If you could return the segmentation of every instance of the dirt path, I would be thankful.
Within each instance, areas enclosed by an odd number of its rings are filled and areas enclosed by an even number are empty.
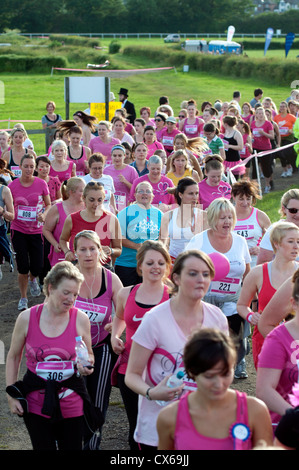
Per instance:
[[[22,419],[16,416],[12,416],[8,409],[5,391],[5,365],[3,359],[0,354],[0,450],[31,450],[31,444]],[[10,273],[8,265],[6,264],[2,267],[3,275],[3,279],[0,283],[0,347],[4,344],[6,358],[9,347],[13,328],[18,314],[17,305],[19,298],[19,292],[17,284],[17,272]],[[106,423],[103,430],[102,450],[123,450],[128,449],[127,440],[128,427],[126,415],[119,392],[117,388],[113,388],[108,411]],[[255,373],[250,354],[247,358],[247,370],[250,376],[246,379],[234,381],[233,387],[246,392],[250,395],[255,395]],[[279,178],[281,171],[280,165],[275,168],[275,190],[287,190],[289,186],[297,183],[298,179],[298,173],[290,178],[287,179]],[[36,299],[39,303],[43,301],[43,295]],[[20,377],[24,372],[24,364],[22,364]],[[29,297],[29,307],[33,305],[32,301]]]

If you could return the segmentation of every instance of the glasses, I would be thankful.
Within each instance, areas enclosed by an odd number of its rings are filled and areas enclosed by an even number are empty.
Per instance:
[[[155,119],[156,122],[161,122],[163,120],[161,119]]]
[[[146,194],[144,193],[148,194],[152,194],[152,191],[148,190],[141,190],[143,189],[137,191],[137,193],[141,194]]]
[[[292,214],[297,214],[297,213],[299,210],[299,209],[295,208],[289,208],[285,206],[284,205],[285,209],[286,209]]]
[[[177,117],[181,118],[185,118],[185,115],[180,115]]]

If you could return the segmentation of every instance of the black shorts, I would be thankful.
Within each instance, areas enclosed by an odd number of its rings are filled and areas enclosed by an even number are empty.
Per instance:
[[[43,268],[43,234],[26,234],[15,230],[11,230],[11,238],[13,247],[16,254],[16,259],[17,269],[19,274],[28,274],[29,272],[35,277],[39,276],[42,272]]]

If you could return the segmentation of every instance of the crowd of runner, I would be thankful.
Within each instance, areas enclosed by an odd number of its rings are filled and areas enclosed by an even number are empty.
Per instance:
[[[118,96],[122,104],[110,121],[100,121],[87,110],[76,112],[69,121],[55,113],[55,102],[49,102],[41,122],[46,133],[46,153],[37,155],[22,123],[0,134],[0,267],[5,262],[16,267],[20,294],[17,318],[7,358],[7,393],[11,412],[23,416],[34,449],[99,450],[112,388],[118,386],[125,407],[129,428],[128,443],[130,450],[210,450],[268,448],[299,448],[298,406],[299,402],[297,342],[299,337],[299,189],[288,189],[281,198],[279,222],[272,223],[267,213],[254,207],[262,192],[269,193],[275,188],[274,165],[281,163],[281,178],[287,178],[298,171],[296,144],[299,134],[299,92],[295,89],[285,101],[276,103],[257,88],[251,102],[242,102],[240,92],[233,92],[231,102],[198,103],[193,99],[182,102],[179,109],[173,109],[167,96],[161,97],[155,111],[146,106],[136,111],[134,104],[128,101],[128,89],[120,88]],[[247,379],[246,361],[251,354],[256,373],[256,395],[248,396],[231,387],[233,380]],[[75,345],[78,335],[84,340],[88,353],[87,363],[77,362]],[[23,378],[17,377],[24,349],[27,371]],[[183,378],[179,384],[169,387],[168,379],[180,371]]]

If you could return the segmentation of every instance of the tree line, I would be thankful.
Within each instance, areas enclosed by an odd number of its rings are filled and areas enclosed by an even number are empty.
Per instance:
[[[226,31],[229,25],[235,25],[236,33],[265,33],[268,27],[275,29],[281,29],[283,33],[296,32],[296,28],[299,18],[299,11],[293,10],[282,14],[270,13],[255,15],[252,0],[186,0],[84,0],[42,0],[25,0],[21,2],[14,0],[2,0],[1,4],[0,27],[0,32],[9,29],[17,29],[22,32],[41,33],[131,33],[150,33],[174,32],[197,33],[203,32],[210,33],[222,33]]]

